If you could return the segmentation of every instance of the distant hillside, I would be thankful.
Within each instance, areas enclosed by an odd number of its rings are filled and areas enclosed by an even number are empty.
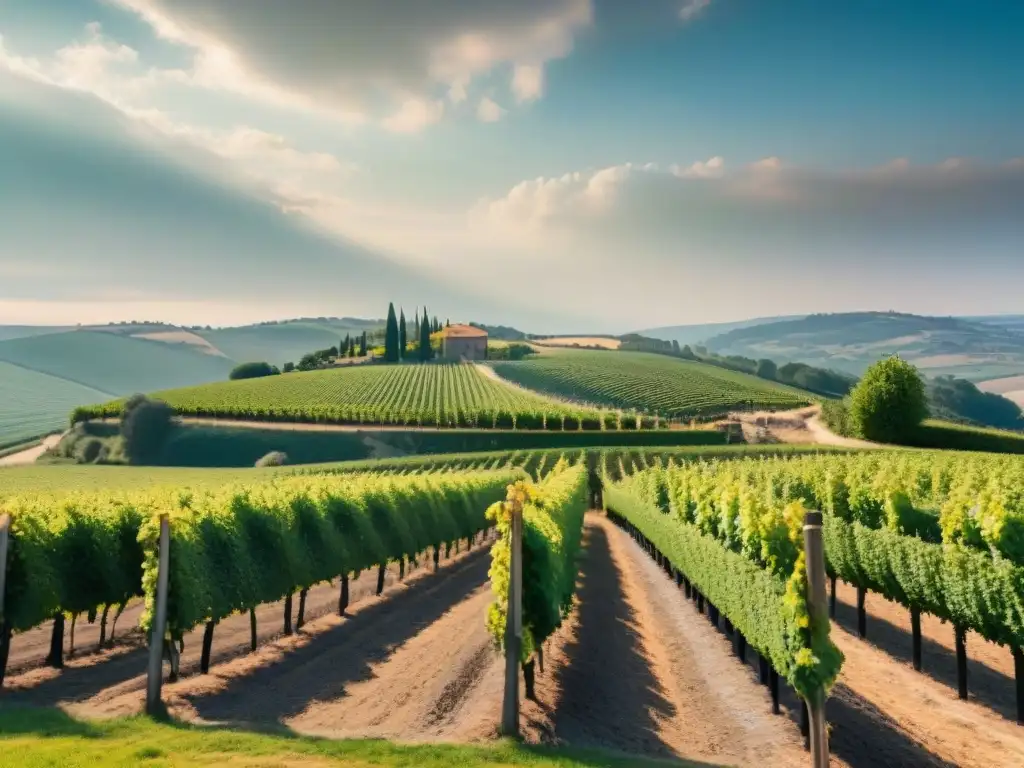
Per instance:
[[[0,325],[0,341],[63,332],[75,329],[71,327],[43,326],[34,326]]]
[[[357,336],[365,331],[369,332],[384,326],[384,320],[362,320],[350,318],[332,319],[325,318],[282,322],[209,330],[194,331],[229,358],[238,362],[264,361],[280,366],[287,362],[297,362],[304,354],[338,345],[346,334]]]
[[[171,344],[96,331],[70,331],[62,333],[22,338],[0,342],[0,360],[76,383],[89,388],[113,395],[122,395],[171,387],[179,387],[225,379],[234,364],[226,358],[209,355],[183,344]]]
[[[708,340],[708,347],[719,353],[772,359],[778,362],[798,361],[849,372],[858,375],[875,360],[893,354],[898,354],[916,365],[928,376],[953,375],[975,381],[1024,372],[1024,334],[1001,326],[948,317],[929,317],[896,313],[865,312],[820,315],[763,324],[722,333]]]
[[[681,345],[695,345],[702,344],[712,337],[737,330],[785,320],[798,319],[804,316],[795,315],[793,316],[758,318],[734,322],[668,326],[647,329],[632,332],[636,335],[668,341],[676,341]]]
[[[1024,332],[1024,315],[993,315],[988,316],[964,317],[960,319],[970,322],[986,325],[993,325],[1020,332]]]
[[[0,449],[54,431],[67,428],[69,412],[77,406],[102,402],[109,398],[107,394],[66,380],[0,361]]]

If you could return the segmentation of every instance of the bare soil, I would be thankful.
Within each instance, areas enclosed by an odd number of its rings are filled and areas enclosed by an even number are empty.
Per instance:
[[[820,406],[812,406],[794,410],[778,412],[736,412],[729,417],[740,422],[746,440],[750,443],[774,443],[817,444],[853,448],[879,448],[879,444],[868,441],[845,437],[832,433],[820,418]]]
[[[25,450],[10,454],[4,457],[0,457],[0,466],[12,466],[32,464],[49,449],[54,447],[60,442],[62,435],[56,434],[45,437],[39,444]]]

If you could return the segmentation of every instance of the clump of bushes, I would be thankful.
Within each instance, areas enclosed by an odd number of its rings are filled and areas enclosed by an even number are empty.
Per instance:
[[[287,454],[281,451],[271,451],[255,462],[255,467],[260,468],[285,466],[288,462],[288,458]]]
[[[266,362],[248,362],[237,365],[230,373],[229,380],[237,380],[257,378],[280,374],[280,370],[276,367]]]
[[[845,400],[826,401],[822,407],[822,419],[831,430],[841,435],[895,444],[912,442],[928,413],[927,397],[924,384],[916,367],[894,356],[870,366],[857,385]]]

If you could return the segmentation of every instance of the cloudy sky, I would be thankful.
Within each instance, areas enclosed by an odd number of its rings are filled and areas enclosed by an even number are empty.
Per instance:
[[[922,7],[918,0],[772,0],[78,0],[1,0],[0,5],[0,323],[58,323],[133,318],[220,324],[302,315],[380,316],[389,299],[460,319],[500,322],[539,331],[621,331],[661,324],[721,321],[761,315],[870,309],[956,314],[1024,312],[1024,4],[1003,0],[951,0]]]

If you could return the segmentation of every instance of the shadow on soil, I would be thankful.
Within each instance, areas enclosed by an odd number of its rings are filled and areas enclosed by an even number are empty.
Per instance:
[[[969,638],[968,643],[968,682],[970,696],[1007,719],[1016,721],[1015,681],[1012,677],[975,659],[971,659],[971,647]],[[908,627],[904,628],[873,614],[868,610],[867,641],[894,658],[908,665],[912,665],[912,637],[909,627],[909,610],[906,619]],[[924,635],[922,639],[922,673],[949,688],[954,693],[957,686],[956,660],[955,651]],[[856,606],[844,601],[841,592],[837,601],[835,622],[856,638],[857,628]],[[954,631],[952,625],[944,626],[952,638]]]
[[[662,758],[677,757],[672,748],[659,738],[654,715],[670,717],[675,713],[672,704],[662,695],[638,636],[636,615],[625,600],[621,573],[612,559],[606,533],[598,527],[587,527],[578,586],[577,616],[578,632],[564,647],[569,663],[555,672],[555,683],[560,692],[557,707],[550,715],[553,733],[547,735],[558,742],[580,747],[609,746],[630,753]],[[608,664],[616,668],[616,675],[607,675]]]
[[[432,577],[422,579],[382,601],[359,612],[343,623],[311,638],[306,645],[292,649],[278,661],[231,680],[224,689],[211,694],[191,697],[190,701],[201,718],[218,722],[241,724],[279,723],[302,712],[314,701],[327,701],[343,698],[349,684],[373,678],[372,667],[385,660],[399,647],[435,622],[446,612],[487,581],[489,564],[485,548],[481,548],[459,564]]]

